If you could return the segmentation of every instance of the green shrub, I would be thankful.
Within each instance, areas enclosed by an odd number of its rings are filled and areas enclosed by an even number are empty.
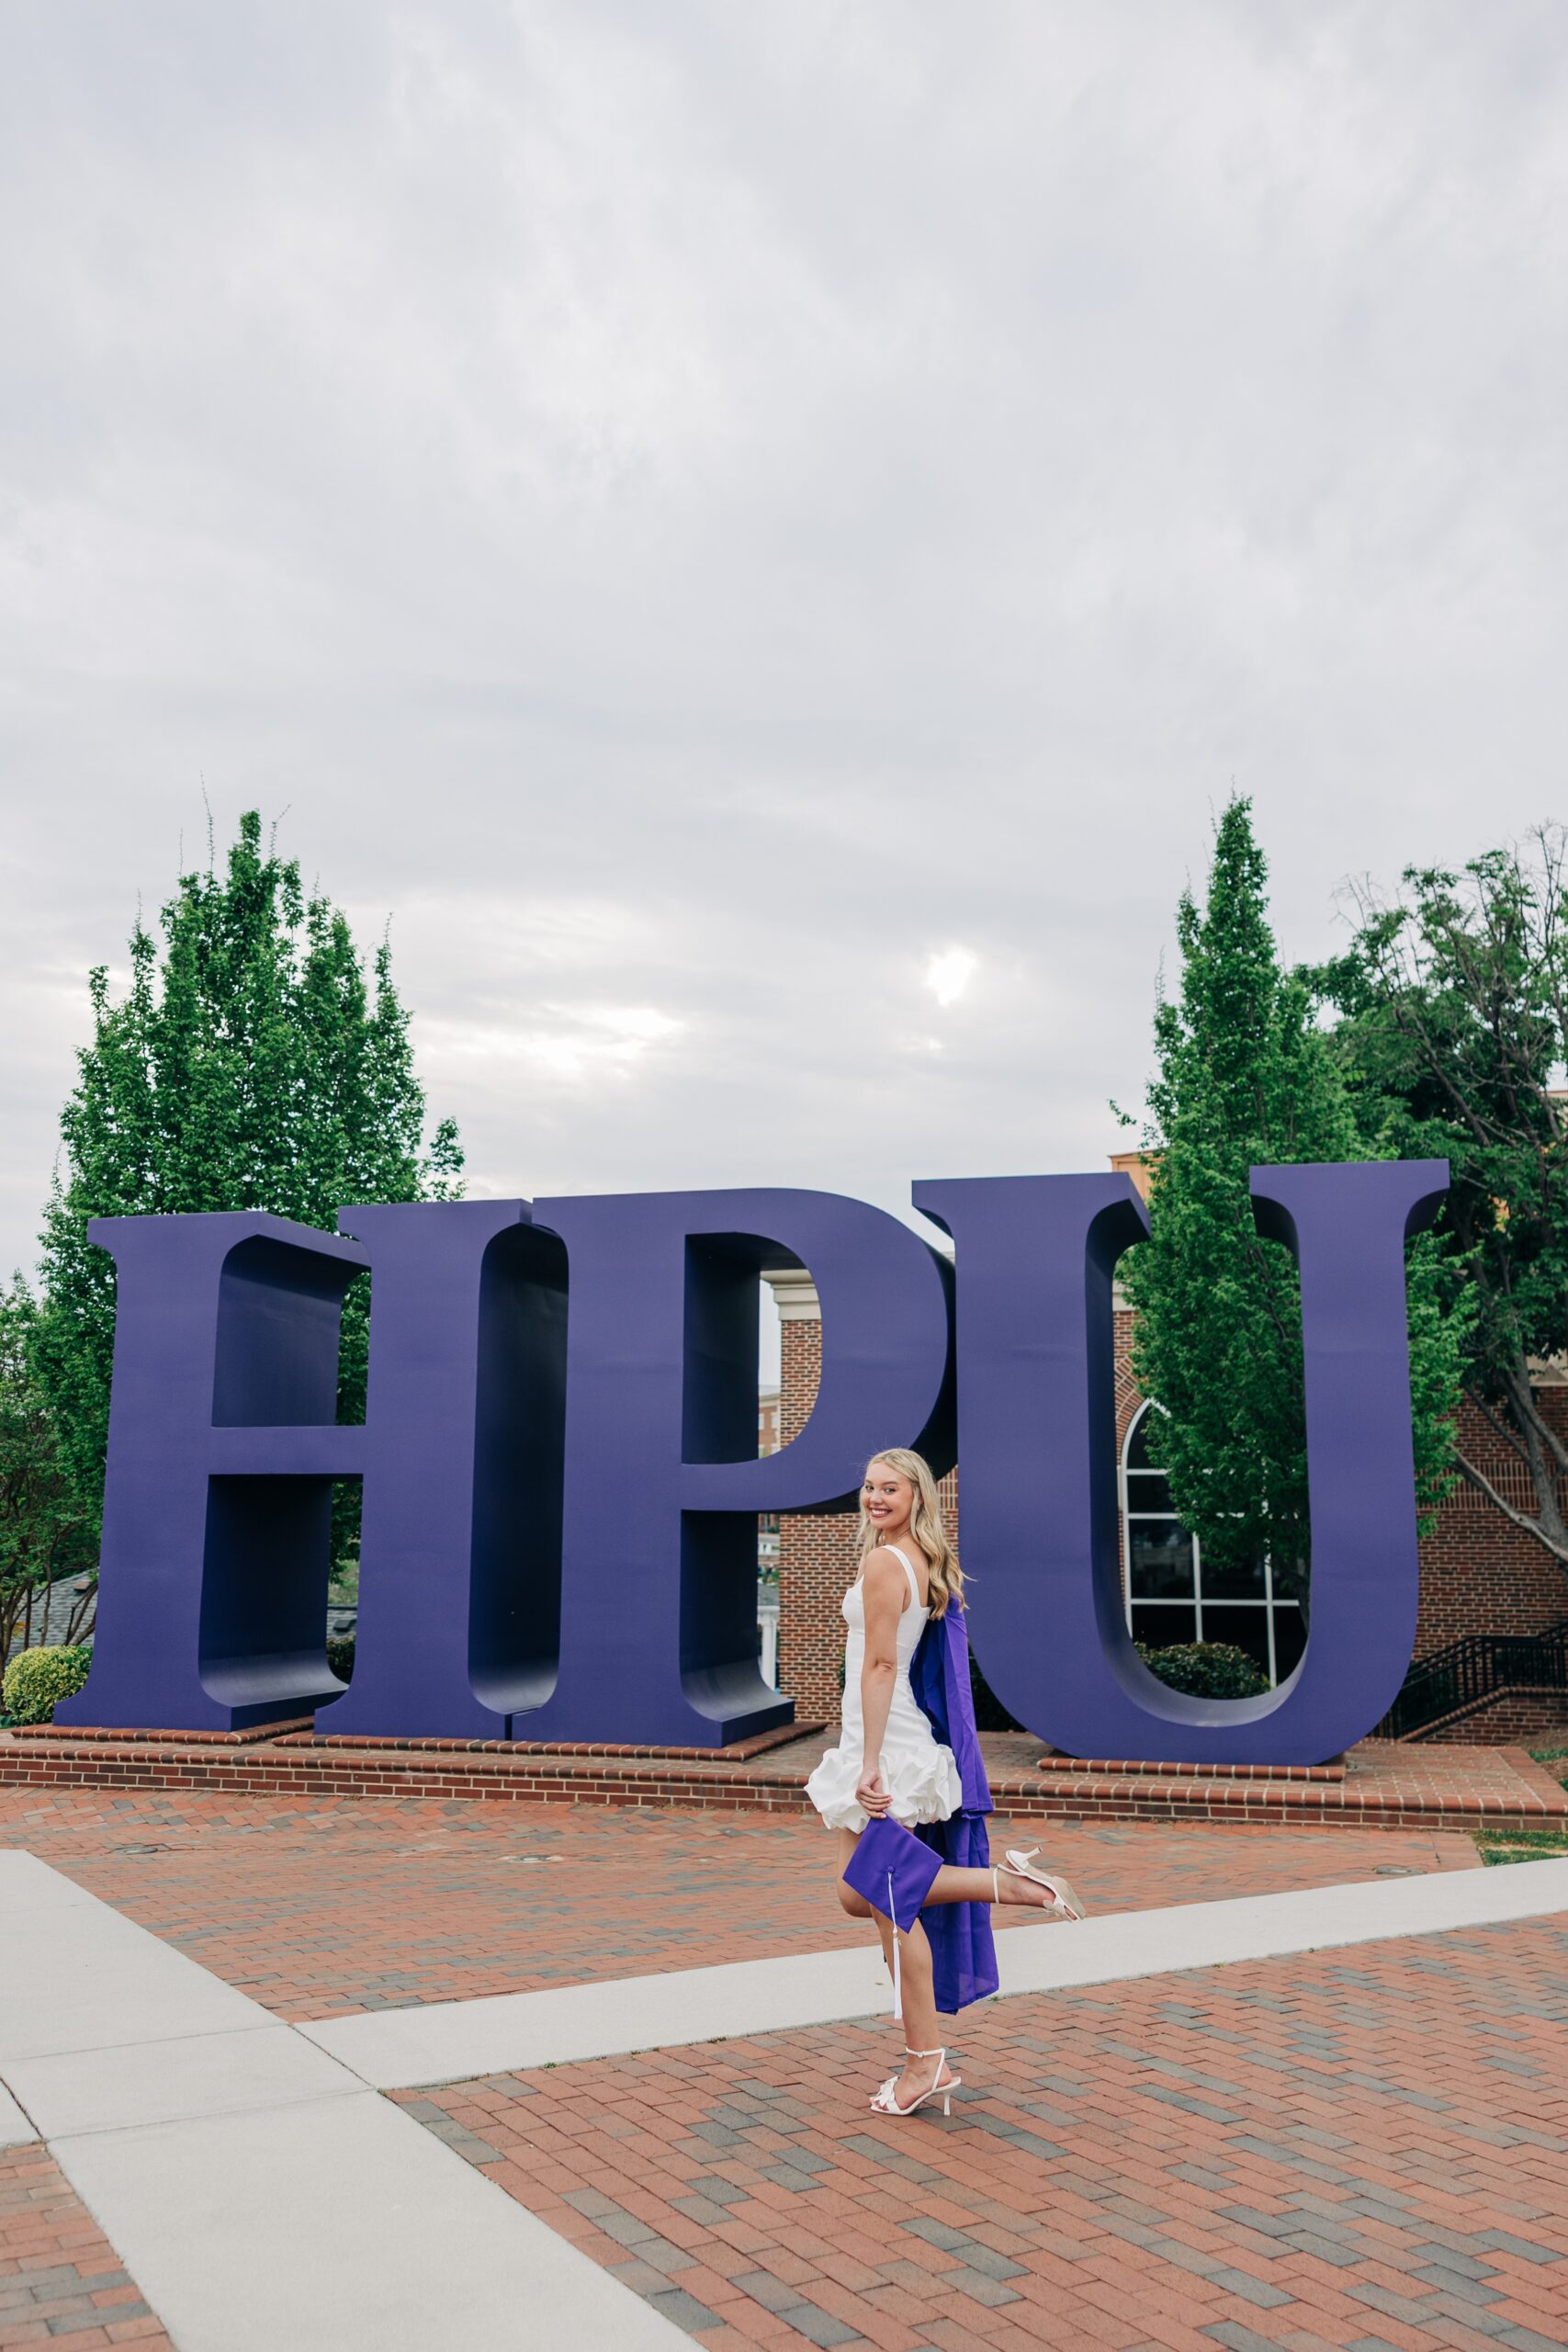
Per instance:
[[[1270,1687],[1250,1657],[1236,1646],[1209,1643],[1155,1648],[1138,1645],[1138,1654],[1149,1669],[1168,1685],[1191,1695],[1226,1699],[1247,1698],[1264,1693]],[[1022,1728],[989,1690],[971,1653],[971,1684],[977,1728],[984,1731],[1016,1731]]]
[[[1146,1668],[1167,1685],[1190,1695],[1236,1701],[1264,1694],[1270,1686],[1254,1660],[1239,1647],[1223,1643],[1202,1643],[1156,1647],[1138,1645],[1138,1653]]]
[[[352,1680],[356,1643],[354,1635],[329,1637],[326,1643],[327,1662],[331,1670],[338,1679],[345,1683]]]
[[[51,1721],[56,1702],[75,1693],[85,1683],[92,1657],[91,1645],[37,1645],[16,1653],[5,1671],[2,1700],[6,1716],[17,1725],[40,1724]]]

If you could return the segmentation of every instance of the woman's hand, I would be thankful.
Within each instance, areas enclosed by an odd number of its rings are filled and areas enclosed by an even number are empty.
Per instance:
[[[868,1764],[863,1766],[855,1791],[856,1802],[870,1818],[880,1818],[887,1813],[891,1801],[890,1794],[884,1786],[879,1768]]]

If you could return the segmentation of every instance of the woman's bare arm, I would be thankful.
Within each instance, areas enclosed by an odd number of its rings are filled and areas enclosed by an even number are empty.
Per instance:
[[[856,1796],[867,1815],[885,1815],[891,1800],[881,1780],[880,1756],[897,1676],[897,1625],[908,1588],[901,1566],[892,1552],[879,1548],[867,1555],[863,1579],[865,1638],[861,1689],[864,1752]]]

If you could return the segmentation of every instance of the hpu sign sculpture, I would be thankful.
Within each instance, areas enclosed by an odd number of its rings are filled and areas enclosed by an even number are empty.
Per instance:
[[[761,1680],[755,1641],[755,1515],[843,1508],[877,1448],[913,1443],[943,1469],[960,1455],[971,1638],[989,1683],[1016,1718],[1068,1753],[1212,1762],[1314,1763],[1365,1735],[1397,1692],[1414,1645],[1417,1582],[1403,1244],[1435,1209],[1448,1181],[1441,1161],[1257,1169],[1252,1186],[1259,1228],[1291,1246],[1301,1266],[1313,1549],[1312,1633],[1297,1671],[1267,1697],[1225,1704],[1177,1694],[1147,1673],[1128,1641],[1119,1566],[1111,1364],[1111,1271],[1147,1222],[1124,1174],[953,1181],[916,1185],[914,1204],[953,1239],[955,1268],[892,1216],[848,1197],[760,1190],[344,1208],[337,1237],[258,1213],[99,1220],[89,1231],[117,1261],[118,1303],[96,1647],[89,1684],[58,1719],[115,1727],[239,1728],[324,1708],[334,1733],[716,1746],[791,1719],[792,1707]],[[777,1454],[755,1456],[758,1272],[782,1261],[809,1268],[822,1305],[821,1387],[806,1429]],[[328,1670],[322,1641],[332,1486],[364,1483],[357,1662],[346,1690]],[[373,1296],[366,1424],[333,1421],[341,1300],[367,1269]]]

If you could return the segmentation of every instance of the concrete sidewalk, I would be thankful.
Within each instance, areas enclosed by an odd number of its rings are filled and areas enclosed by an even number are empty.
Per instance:
[[[594,2178],[548,2215],[471,2161],[476,2135],[461,2117],[485,2086],[400,2106],[369,2086],[552,2064],[549,2048],[579,2064],[653,2040],[670,2060],[704,2031],[756,2036],[783,2050],[795,2032],[886,2007],[875,1960],[864,1949],[646,1977],[570,1995],[547,1992],[365,2016],[296,2030],[31,1856],[0,1853],[0,2130],[15,2145],[41,2141],[175,2346],[186,2352],[426,2352],[429,2346],[651,2347],[735,2334],[688,2283],[679,2242],[628,2207],[612,2269],[581,2251],[559,2216],[597,2233]],[[1196,1984],[1247,1973],[1245,1964],[1334,1945],[1438,1951],[1445,1936],[1568,1911],[1568,1861],[1392,1880],[1012,1932],[1001,1940],[1012,1996],[987,2007],[987,2024],[1037,2006],[1039,1985]],[[764,2262],[761,2292],[739,2291],[784,2342],[847,2343],[864,2334],[819,2301],[769,2302]],[[529,2114],[545,2079],[486,2094]],[[889,2160],[928,2141],[917,2124],[889,2148]],[[824,2165],[806,2158],[792,2179],[809,2191]],[[705,2211],[726,2216],[726,2197],[698,2192]],[[558,2181],[578,2177],[558,2149],[551,2166]],[[878,2020],[844,2030],[887,2039]],[[905,2330],[909,2345],[950,2341]],[[481,2139],[492,2167],[509,2160]],[[845,2074],[834,2101],[845,2120]]]
[[[292,2029],[25,1852],[0,1854],[0,2063],[11,2142],[40,2139],[183,2352],[428,2352],[441,2345],[499,2352],[526,2337],[572,2352],[614,2343],[625,2352],[660,2352],[682,2341],[680,2331]]]

